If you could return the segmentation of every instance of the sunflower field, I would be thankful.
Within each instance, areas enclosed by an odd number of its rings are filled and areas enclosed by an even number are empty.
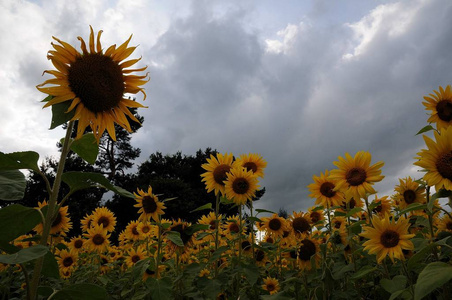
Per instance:
[[[141,59],[128,59],[136,47],[129,47],[130,38],[119,46],[113,45],[104,50],[100,41],[102,30],[96,36],[92,28],[88,43],[79,37],[81,51],[56,37],[48,56],[56,69],[44,71],[53,77],[37,87],[46,97],[43,105],[52,109],[52,129],[65,123],[67,127],[55,180],[51,183],[38,166],[39,154],[33,151],[0,153],[0,199],[10,201],[22,199],[25,188],[25,177],[19,170],[32,170],[42,175],[47,185],[48,199],[39,199],[37,207],[27,207],[14,203],[0,209],[0,299],[282,299],[452,299],[452,93],[450,85],[424,97],[423,103],[430,116],[428,123],[418,134],[424,134],[425,146],[417,155],[415,165],[423,169],[420,178],[401,177],[392,195],[378,195],[373,186],[385,177],[380,173],[384,162],[373,162],[370,152],[359,151],[352,155],[346,153],[331,164],[332,168],[313,176],[312,182],[307,184],[314,205],[306,211],[294,211],[285,218],[269,210],[253,208],[253,201],[267,163],[261,155],[254,153],[236,155],[229,153],[213,155],[201,166],[205,171],[199,179],[205,183],[206,193],[216,194],[215,206],[209,203],[194,210],[206,212],[196,223],[167,218],[166,202],[178,200],[154,194],[151,186],[138,188],[132,193],[110,183],[102,174],[82,172],[64,172],[66,155],[72,151],[91,164],[96,162],[99,138],[106,132],[115,141],[115,123],[131,132],[129,119],[139,122],[129,109],[145,107],[123,95],[141,93],[146,97],[142,86],[149,80],[144,67],[131,68]],[[81,221],[83,234],[75,237],[66,236],[72,224],[66,201],[73,192],[92,187],[102,187],[134,201],[139,217],[124,228],[116,228],[116,216],[105,207],[98,207]],[[219,213],[220,206],[238,208],[238,215],[226,217]],[[114,231],[119,233],[119,243],[113,244],[109,238]],[[60,195],[60,188],[63,183],[69,187],[68,195]],[[74,129],[77,136],[71,138]]]

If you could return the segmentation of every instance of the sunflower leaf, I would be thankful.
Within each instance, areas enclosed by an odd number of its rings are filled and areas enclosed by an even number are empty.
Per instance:
[[[35,227],[39,223],[42,221],[39,213],[36,209],[27,207],[17,204],[13,204],[1,209],[0,210],[0,240],[3,241],[8,242],[22,235],[27,233]]]
[[[81,283],[77,284],[70,285],[57,292],[53,294],[52,299],[57,300],[80,300],[84,299],[97,300],[101,300],[109,298],[106,291],[103,287],[97,285],[86,283]]]
[[[90,164],[95,164],[99,151],[99,146],[95,137],[93,133],[86,133],[79,139],[74,140],[70,145],[70,149]],[[64,138],[59,142],[64,143]]]
[[[64,102],[52,105],[52,117],[51,124],[49,129],[53,129],[67,122],[72,119],[75,114],[75,110],[73,110],[67,113],[65,112],[69,109],[71,102],[72,101],[64,101]]]
[[[44,276],[58,279],[60,278],[59,273],[59,267],[54,255],[53,255],[50,251],[45,254],[44,259],[43,267],[42,269],[42,273]]]
[[[275,212],[269,210],[263,209],[256,209],[254,210],[258,213],[268,213],[275,214]]]
[[[198,231],[203,230],[208,230],[210,227],[210,225],[204,224],[196,224],[192,225],[185,230],[185,233],[189,235],[192,235]]]
[[[160,279],[150,278],[150,292],[152,299],[161,300],[168,299],[172,299],[172,291],[173,281],[168,277],[164,277]]]
[[[352,216],[357,213],[362,211],[362,208],[358,207],[356,207],[352,209],[344,216],[347,218]]]
[[[7,154],[0,152],[0,170],[8,170],[29,169],[38,172],[40,171],[38,166],[39,154],[33,151],[25,151],[21,152],[15,152]]]
[[[426,209],[426,204],[417,203],[413,203],[409,205],[404,209],[402,210],[397,214],[398,216],[406,213],[411,211],[418,210]]]
[[[93,187],[102,187],[112,191],[122,196],[130,198],[136,198],[133,194],[122,188],[111,184],[109,180],[99,173],[85,172],[67,172],[62,175],[62,181],[69,185],[71,193],[76,191]]]
[[[21,264],[41,257],[45,255],[50,250],[45,246],[41,245],[38,245],[23,249],[13,254],[5,255],[0,255],[0,263],[9,264]]]
[[[209,211],[212,207],[212,203],[208,203],[206,204],[201,206],[189,212],[192,213],[198,211],[209,209]]]
[[[182,247],[184,247],[184,244],[182,240],[179,232],[174,231],[170,231],[166,233],[166,237],[172,242],[176,245]]]
[[[419,275],[415,288],[415,292],[414,297],[415,300],[421,299],[451,280],[452,280],[452,267],[450,264],[442,262],[432,262],[425,267]]]
[[[429,131],[435,129],[430,125],[428,125],[424,127],[415,135],[418,135]]]
[[[18,170],[0,170],[0,199],[3,200],[10,201],[21,200],[24,196],[25,191],[26,187],[26,182],[24,174]]]

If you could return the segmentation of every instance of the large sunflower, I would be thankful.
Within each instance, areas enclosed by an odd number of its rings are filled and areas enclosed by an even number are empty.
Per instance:
[[[393,262],[395,257],[400,260],[404,260],[404,255],[402,250],[413,250],[414,246],[410,239],[416,235],[408,233],[409,221],[403,217],[395,221],[394,219],[390,221],[387,213],[382,219],[376,216],[372,218],[373,227],[365,227],[364,232],[360,235],[370,240],[363,243],[364,249],[371,254],[376,254],[378,263],[381,263],[388,255]]]
[[[421,186],[410,177],[405,177],[407,178],[399,179],[399,185],[395,186],[395,190],[396,194],[393,197],[397,206],[401,209],[405,209],[409,205],[413,203],[426,203],[425,190]]]
[[[424,96],[425,101],[423,103],[427,110],[431,110],[431,115],[427,122],[432,123],[436,123],[437,129],[446,128],[452,125],[452,92],[451,87],[452,86],[448,85],[445,90],[440,86],[439,88],[439,92],[435,90],[434,91],[435,94],[429,94],[429,96]]]
[[[250,169],[256,176],[264,178],[264,169],[267,165],[267,162],[263,159],[261,155],[257,154],[250,153],[248,154],[244,154],[240,155],[240,157],[236,159],[233,164],[233,167],[241,167],[245,168],[249,171]]]
[[[104,229],[110,232],[114,231],[114,230],[116,223],[116,218],[113,213],[108,208],[104,207],[97,207],[93,213],[91,214],[93,215],[92,220],[93,224],[102,225]]]
[[[202,168],[208,172],[201,174],[202,180],[206,185],[207,192],[210,192],[214,190],[216,196],[220,191],[223,196],[225,191],[224,185],[225,186],[224,182],[227,178],[226,174],[230,171],[233,161],[233,154],[225,154],[217,153],[216,157],[212,155],[207,159],[207,163],[202,165]]]
[[[347,152],[344,157],[346,158],[338,157],[339,161],[333,162],[334,165],[338,167],[338,169],[332,170],[330,176],[331,180],[336,180],[336,186],[332,191],[343,191],[347,200],[353,197],[357,199],[364,198],[367,193],[374,194],[377,192],[372,188],[372,183],[380,181],[385,177],[381,175],[381,167],[385,164],[382,162],[378,162],[370,166],[371,158],[370,152],[358,151],[353,158]]]
[[[84,40],[80,37],[82,53],[78,52],[73,46],[54,37],[58,43],[52,43],[54,50],[49,51],[48,56],[57,70],[48,70],[44,72],[55,76],[36,87],[41,91],[54,97],[43,106],[47,107],[68,101],[72,101],[66,112],[74,111],[75,113],[71,120],[78,120],[77,139],[82,136],[86,127],[90,126],[98,142],[106,128],[113,140],[116,140],[114,124],[116,123],[131,133],[132,130],[127,117],[139,123],[138,119],[129,111],[129,107],[134,108],[145,106],[124,97],[125,92],[134,94],[141,92],[146,96],[141,86],[147,82],[147,74],[142,76],[129,74],[135,71],[144,71],[147,67],[136,69],[127,69],[141,59],[135,59],[124,61],[132,54],[136,47],[127,47],[132,35],[121,46],[111,45],[104,53],[100,41],[102,30],[98,32],[96,45],[93,29],[90,25],[89,50]]]
[[[138,213],[141,213],[139,220],[144,221],[150,221],[151,216],[157,223],[159,219],[159,215],[163,215],[164,213],[163,209],[166,208],[163,203],[159,201],[157,196],[152,193],[152,188],[150,185],[147,192],[145,192],[138,188],[138,194],[134,193],[136,202],[138,203],[133,206],[140,208]]]
[[[254,196],[257,189],[259,188],[257,176],[251,171],[249,171],[244,168],[232,168],[227,174],[227,179],[225,182],[225,194],[227,198],[232,200],[235,204],[239,205],[243,205],[249,200],[251,201]]]
[[[89,228],[85,234],[84,235],[87,239],[85,243],[91,251],[101,252],[105,251],[108,247],[110,243],[109,238],[111,234],[108,234],[107,230],[103,229],[103,225],[94,225],[93,227]]]
[[[307,185],[311,193],[309,196],[316,199],[315,204],[319,204],[325,207],[330,206],[337,206],[341,205],[343,198],[344,200],[344,195],[340,192],[334,190],[336,186],[334,180],[329,179],[329,172],[327,169],[324,174],[320,172],[320,176],[313,175],[314,183]]]
[[[420,160],[414,163],[414,164],[423,168],[428,172],[423,176],[428,185],[434,186],[437,191],[442,188],[448,190],[452,190],[452,126],[450,126],[446,129],[441,129],[441,133],[434,132],[436,142],[424,135],[424,139],[428,149],[423,149],[418,153],[419,157],[415,157]]]

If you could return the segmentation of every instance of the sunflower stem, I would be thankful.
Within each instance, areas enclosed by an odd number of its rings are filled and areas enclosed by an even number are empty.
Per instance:
[[[70,121],[67,127],[66,134],[61,152],[60,160],[58,164],[58,167],[53,187],[51,191],[47,212],[43,226],[43,230],[41,238],[40,244],[46,246],[51,226],[58,197],[61,181],[66,160],[68,153],[70,149],[70,139],[74,124],[75,121]],[[39,283],[44,260],[44,257],[40,257],[42,258],[37,259],[34,270],[31,284],[30,289],[30,299],[34,300],[37,296],[37,290]]]
[[[433,230],[433,221],[432,214],[434,213],[427,209],[428,219],[429,223],[430,235],[430,244],[433,244],[434,231]],[[427,204],[429,203],[430,199],[430,186],[427,185],[426,188],[426,200]],[[439,259],[439,257],[437,252],[436,247],[432,247],[432,251],[434,256],[437,262]]]
[[[368,222],[371,227],[372,225],[372,210],[371,212],[370,208],[367,195],[366,195],[365,199],[364,197],[368,213]]]
[[[157,256],[155,262],[156,272],[156,277],[157,279],[160,278],[159,275],[159,264],[160,260],[161,242],[162,244],[161,237],[162,230],[161,221],[161,215],[158,215],[158,220],[157,224],[158,228],[158,237],[157,252]]]
[[[410,275],[406,264],[404,260],[401,260],[402,264],[402,267],[404,272],[407,277],[408,281],[410,285],[410,290],[412,295],[414,296],[414,288],[412,279]]]
[[[238,246],[239,250],[238,264],[240,268],[241,263],[241,259],[242,249],[241,245],[242,243],[242,209],[242,205],[239,205],[239,248]]]
[[[218,248],[219,244],[219,215],[220,197],[220,193],[217,193],[216,195],[215,210],[215,231],[216,229],[215,236],[215,252]],[[218,264],[216,261],[214,264],[214,268],[215,278],[217,277],[218,273]]]
[[[253,202],[251,199],[250,203],[250,207],[251,225],[251,238],[252,242],[251,243],[251,247],[253,259],[254,259],[254,254],[255,246],[254,248],[255,239],[254,228],[253,211]]]

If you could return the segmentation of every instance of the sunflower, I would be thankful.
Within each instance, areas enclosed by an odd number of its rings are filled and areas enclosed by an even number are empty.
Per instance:
[[[90,215],[86,214],[86,215],[81,221],[80,219],[81,227],[82,231],[87,232],[89,228],[93,225],[93,216],[91,213]]]
[[[57,260],[60,270],[64,272],[69,270],[70,271],[74,269],[76,265],[78,258],[78,254],[76,251],[72,250],[69,251],[65,249],[61,250],[56,251],[57,256],[56,260]]]
[[[291,227],[293,230],[293,232],[297,237],[304,233],[311,231],[310,219],[308,215],[307,214],[302,212],[298,212],[298,213],[294,211],[292,215],[291,215],[289,219]]]
[[[141,214],[138,220],[145,221],[143,220],[150,221],[151,216],[157,223],[159,219],[159,216],[164,214],[163,208],[164,209],[166,208],[163,203],[159,201],[157,196],[152,193],[152,188],[150,185],[147,192],[145,192],[138,188],[138,194],[134,193],[135,199],[138,203],[133,206],[141,209],[137,212]]]
[[[193,234],[192,232],[188,231],[188,229],[191,225],[191,223],[189,223],[180,219],[176,220],[178,221],[173,220],[172,224],[168,229],[168,231],[178,232],[184,246],[180,247],[172,242],[170,239],[167,239],[167,243],[170,250],[172,252],[178,248],[182,248],[186,250],[193,245],[194,241]]]
[[[69,217],[68,212],[68,206],[62,206],[64,207],[59,207],[56,217],[53,221],[51,225],[50,232],[50,234],[55,235],[57,234],[65,236],[68,231],[72,228],[72,224]],[[39,223],[34,229],[38,234],[42,234],[43,228],[43,227],[42,223]],[[40,210],[46,206],[47,206],[47,202],[44,200],[42,203],[38,201],[38,206]]]
[[[396,193],[393,198],[397,206],[402,210],[406,208],[409,205],[413,203],[425,203],[426,201],[425,194],[425,190],[416,182],[410,177],[406,177],[408,178],[399,179],[400,184],[395,186],[395,191]]]
[[[240,233],[240,228],[242,229],[241,233],[244,234],[245,232],[245,223],[243,219],[240,227],[240,221],[238,216],[230,216],[232,217],[228,217],[226,221],[223,225],[223,229],[226,236],[230,239],[231,239],[238,236],[236,235]]]
[[[429,96],[424,96],[425,101],[423,103],[427,110],[431,110],[431,115],[427,122],[432,123],[436,123],[437,129],[445,128],[449,127],[452,123],[452,94],[451,87],[452,86],[448,85],[445,90],[440,86],[439,88],[439,92],[435,90],[434,91],[435,94],[429,94]]]
[[[384,196],[380,198],[377,197],[377,195],[375,195],[375,198],[371,206],[373,205],[374,207],[372,211],[377,214],[381,217],[385,216],[385,214],[390,214],[391,212],[391,200],[387,197],[389,196]]]
[[[157,236],[157,231],[158,229],[156,225],[152,225],[149,223],[144,223],[140,222],[138,225],[137,230],[140,235],[144,238],[155,237]]]
[[[133,267],[137,262],[145,258],[146,258],[146,253],[145,255],[146,249],[143,247],[138,247],[136,250],[132,248],[128,251],[128,255],[125,260],[126,263],[129,268]]]
[[[216,231],[217,225],[216,217],[214,212],[210,212],[208,215],[204,215],[198,220],[198,224],[207,225],[209,226],[209,229],[207,230],[198,231],[197,235],[201,233],[204,235],[205,232],[209,232],[211,233]],[[207,241],[211,241],[215,240],[215,236],[212,234],[208,235],[206,235],[199,241],[202,242]],[[223,217],[220,213],[218,216],[218,225],[220,225],[221,225],[221,221]],[[219,227],[221,231],[221,227],[219,226]]]
[[[110,235],[103,227],[103,225],[96,225],[96,223],[93,227],[89,228],[86,234],[83,235],[87,238],[86,244],[91,251],[102,252],[106,250],[110,243],[109,239]]]
[[[282,237],[284,233],[284,230],[287,230],[288,226],[286,221],[284,218],[280,217],[276,213],[269,217],[265,217],[261,219],[264,223],[262,227],[268,233],[272,236],[277,237]]]
[[[140,223],[137,221],[130,221],[125,230],[125,238],[129,239],[127,240],[135,241],[139,240],[143,237],[142,236],[138,230],[138,227]]]
[[[227,179],[225,182],[225,194],[227,198],[232,200],[235,204],[239,205],[243,205],[249,200],[251,201],[254,196],[256,191],[258,188],[258,180],[256,175],[252,171],[248,171],[243,168],[232,168],[227,174]]]
[[[335,181],[329,178],[329,172],[327,169],[324,173],[320,173],[320,176],[313,175],[314,183],[308,185],[308,189],[309,189],[311,193],[309,197],[316,199],[315,204],[321,205],[325,207],[339,206],[344,198],[343,193],[334,190],[336,186]]]
[[[77,252],[80,252],[84,250],[84,249],[85,242],[86,240],[80,236],[76,236],[78,237],[73,237],[70,241],[68,245],[69,249],[73,250]]]
[[[452,190],[452,126],[450,126],[446,129],[441,129],[441,133],[434,132],[436,142],[424,135],[424,139],[428,149],[423,149],[418,153],[419,157],[415,157],[420,160],[414,163],[428,171],[424,176],[424,180],[431,186],[435,186],[436,192],[443,188],[447,190]]]
[[[309,270],[312,268],[311,259],[315,259],[314,260],[317,266],[320,259],[320,253],[319,240],[314,238],[307,234],[299,243],[297,247],[297,260],[298,264],[302,270]]]
[[[113,213],[108,208],[104,207],[97,207],[93,213],[92,214],[92,220],[93,224],[102,225],[104,229],[110,232],[114,231],[114,230],[116,223],[116,218]]]
[[[276,278],[268,277],[263,280],[264,281],[264,285],[263,283],[262,288],[270,293],[270,295],[272,295],[276,293],[280,290],[279,282]]]
[[[452,217],[451,219],[450,215],[444,215],[443,217],[439,219],[438,224],[438,232],[442,232],[443,231],[447,232],[452,233]]]
[[[224,153],[226,154],[217,153],[216,157],[212,155],[207,159],[207,163],[202,165],[202,168],[208,172],[201,174],[202,180],[206,185],[207,192],[210,192],[214,190],[216,196],[220,191],[223,196],[225,192],[225,184],[224,182],[227,178],[226,174],[230,171],[233,161],[233,154]]]
[[[147,98],[141,85],[148,83],[147,74],[143,76],[129,74],[136,71],[144,71],[147,67],[136,69],[127,69],[141,59],[134,59],[122,62],[132,54],[136,47],[128,47],[132,35],[120,46],[112,45],[104,53],[100,41],[102,30],[98,32],[96,46],[93,29],[90,25],[89,50],[87,48],[85,41],[79,36],[82,53],[78,52],[73,46],[54,37],[56,44],[52,43],[54,50],[49,50],[48,57],[57,70],[48,70],[44,72],[53,75],[54,77],[37,86],[38,90],[54,97],[43,106],[47,107],[68,101],[70,101],[70,105],[66,112],[75,112],[71,120],[78,120],[77,139],[82,136],[86,127],[90,126],[98,142],[103,133],[106,129],[113,140],[116,140],[114,124],[116,123],[131,133],[132,129],[127,118],[139,123],[138,119],[129,111],[129,107],[135,108],[144,106],[132,100],[126,99],[123,94],[127,93],[136,94],[140,92]],[[49,84],[53,86],[43,87]]]
[[[254,172],[252,173],[258,177],[264,178],[264,169],[267,165],[267,162],[263,159],[261,155],[249,153],[250,154],[243,154],[238,158],[234,161],[233,166],[234,168],[239,167],[245,168],[246,170],[250,171]]]
[[[101,274],[105,274],[109,271],[111,270],[110,261],[110,257],[106,255],[100,255],[99,258],[100,268],[100,272]]]
[[[404,255],[402,250],[413,250],[414,246],[410,239],[416,235],[408,233],[409,221],[402,217],[396,221],[394,219],[390,221],[389,218],[389,214],[387,214],[381,219],[375,215],[372,219],[373,227],[365,227],[364,232],[360,234],[362,236],[368,239],[370,239],[363,244],[365,250],[369,252],[369,254],[376,254],[378,263],[381,263],[386,256],[389,256],[392,261],[396,258],[400,260],[404,260]]]
[[[358,151],[353,158],[347,152],[345,155],[345,159],[339,156],[338,159],[340,160],[332,163],[340,169],[332,170],[329,178],[332,180],[336,180],[336,185],[333,191],[343,191],[347,200],[353,197],[356,199],[364,198],[367,193],[372,194],[376,193],[372,186],[373,183],[380,181],[385,177],[381,175],[381,167],[385,164],[382,162],[378,162],[371,166],[370,167],[371,157],[370,152]]]
[[[307,213],[309,217],[310,221],[313,226],[321,224],[319,225],[321,225],[325,219],[325,217],[324,213],[322,209],[317,209],[319,208],[315,206],[310,208],[309,208]]]

